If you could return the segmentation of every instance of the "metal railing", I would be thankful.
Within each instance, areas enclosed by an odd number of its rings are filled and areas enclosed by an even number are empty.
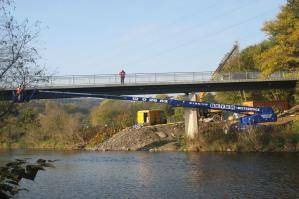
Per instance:
[[[224,73],[213,75],[213,72],[210,71],[206,72],[180,72],[158,73],[143,73],[127,74],[125,78],[125,85],[156,84],[165,84],[184,83],[207,82],[221,82],[244,81],[269,80],[281,80],[294,79],[299,80],[299,71],[293,72],[276,72],[266,77],[264,77],[261,73],[257,72],[247,71],[249,72],[236,72]],[[119,85],[120,85],[120,76],[117,74],[101,74],[99,75],[78,75],[56,76],[50,76],[46,78],[45,77],[46,81],[40,82],[34,86],[41,87],[69,87],[92,86]]]

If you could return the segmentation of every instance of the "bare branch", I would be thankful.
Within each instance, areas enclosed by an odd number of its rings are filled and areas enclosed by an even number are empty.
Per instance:
[[[45,68],[40,65],[39,62],[40,56],[34,44],[40,33],[39,22],[31,24],[27,18],[21,22],[16,20],[13,14],[15,7],[13,0],[0,0],[0,89],[16,87],[20,85],[28,87],[34,87],[40,82],[47,81],[48,76],[45,76]],[[7,105],[0,108],[0,118],[8,112],[6,111],[13,107],[13,103],[7,107]]]

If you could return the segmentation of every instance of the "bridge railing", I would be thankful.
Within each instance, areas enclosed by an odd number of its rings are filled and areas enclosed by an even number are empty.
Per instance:
[[[233,81],[252,80],[256,80],[260,79],[264,80],[271,79],[299,79],[299,72],[288,73],[283,71],[274,73],[267,77],[262,76],[260,72],[237,72],[217,74],[212,76],[213,72],[208,71],[206,72],[180,72],[158,73],[143,73],[127,74],[125,78],[125,84],[133,84],[172,83],[186,83],[195,82],[218,81]],[[60,86],[95,85],[99,85],[120,84],[120,78],[118,74],[107,74],[105,75],[82,75],[60,76],[55,76],[49,77],[49,81],[41,84],[47,86]]]
[[[180,72],[158,73],[143,73],[127,74],[125,78],[125,85],[150,84],[160,84],[183,83],[208,82],[240,81],[261,80],[278,80],[295,79],[299,79],[299,71],[291,73],[289,72],[283,72],[283,71],[274,73],[267,77],[262,76],[260,72],[238,72],[224,73],[213,75],[214,72],[208,71],[206,72]],[[69,87],[78,86],[89,86],[120,85],[120,78],[118,74],[101,74],[99,75],[79,75],[57,76],[49,76],[46,81],[40,82],[34,86],[41,87],[60,87],[71,86]],[[12,88],[17,85],[11,85]]]
[[[175,83],[184,82],[207,81],[211,78],[212,72],[171,72],[167,73],[143,73],[127,74],[125,78],[125,84],[141,84],[162,83]],[[108,74],[104,75],[79,75],[57,76],[53,76],[49,77],[47,82],[42,82],[39,86],[72,86],[83,85],[81,86],[88,85],[103,85],[120,84],[120,76],[117,74]]]

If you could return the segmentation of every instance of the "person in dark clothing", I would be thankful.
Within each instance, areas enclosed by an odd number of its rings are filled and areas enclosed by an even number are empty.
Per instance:
[[[120,73],[119,71],[119,74],[121,81],[122,86],[124,83],[125,78],[126,74],[124,70],[123,69]]]

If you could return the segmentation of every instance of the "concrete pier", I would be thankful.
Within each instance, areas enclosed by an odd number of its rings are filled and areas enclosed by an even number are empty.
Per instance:
[[[185,131],[188,139],[192,139],[196,137],[197,136],[199,131],[198,130],[198,110],[196,109],[185,108],[184,117],[185,115]],[[186,98],[186,100],[192,101],[196,101],[196,94],[194,93],[190,93]]]

